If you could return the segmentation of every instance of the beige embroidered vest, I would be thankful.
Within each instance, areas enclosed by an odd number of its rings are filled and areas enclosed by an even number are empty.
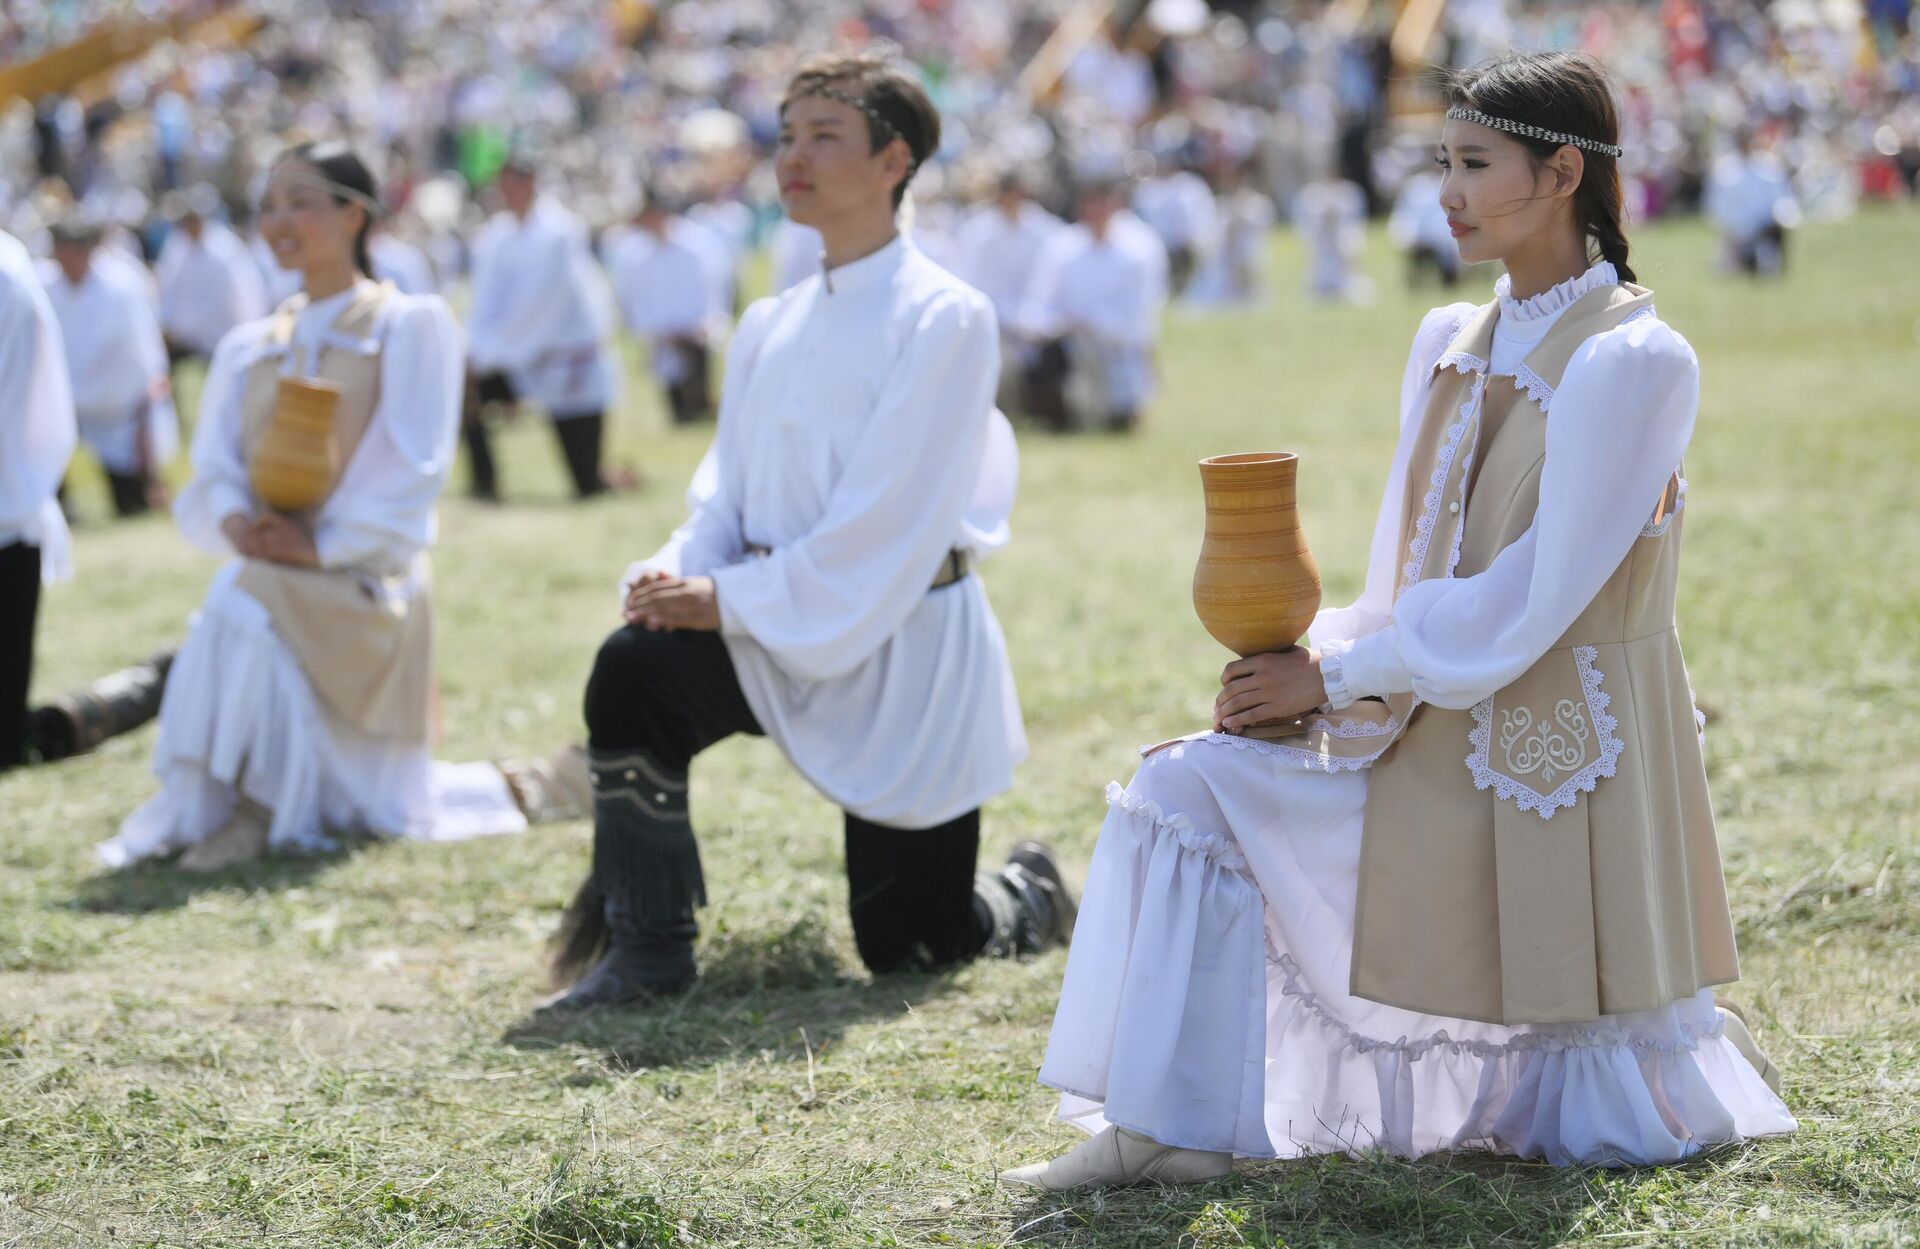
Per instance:
[[[1665,496],[1620,566],[1562,638],[1527,673],[1469,711],[1442,710],[1405,693],[1312,720],[1311,733],[1281,745],[1302,761],[1332,770],[1371,764],[1350,990],[1357,996],[1431,1014],[1504,1023],[1575,1021],[1652,1008],[1739,976],[1695,713],[1674,619],[1684,483],[1677,470]],[[1535,516],[1552,392],[1581,343],[1651,309],[1652,293],[1629,285],[1591,291],[1565,313],[1512,378],[1486,376],[1498,304],[1480,309],[1438,363],[1409,472],[1401,588],[1427,577],[1473,576],[1530,527]]]
[[[333,712],[368,734],[420,743],[428,740],[432,689],[431,612],[426,585],[407,586],[410,575],[384,576],[343,569],[305,569],[250,559],[240,574],[238,585],[267,608],[277,630],[293,650],[317,695]],[[308,360],[292,341],[296,320],[307,299],[297,295],[275,311],[261,355],[245,368],[242,386],[243,453],[249,458],[272,419],[282,370],[327,380],[341,388],[333,426],[341,474],[346,471],[377,409],[380,395],[381,313],[394,288],[364,282]],[[312,514],[298,518],[311,525]]]

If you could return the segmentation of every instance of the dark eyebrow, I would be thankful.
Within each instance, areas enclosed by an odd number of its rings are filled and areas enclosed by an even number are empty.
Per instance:
[[[1452,150],[1462,154],[1471,153],[1486,153],[1489,149],[1481,145],[1463,145]],[[1442,149],[1446,150],[1446,145],[1442,144]]]

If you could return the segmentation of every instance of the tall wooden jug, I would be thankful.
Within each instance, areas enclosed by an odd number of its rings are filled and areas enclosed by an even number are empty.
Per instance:
[[[1193,602],[1201,623],[1213,637],[1241,656],[1285,650],[1305,633],[1320,606],[1322,587],[1318,566],[1306,543],[1298,519],[1296,493],[1297,456],[1291,453],[1266,452],[1217,456],[1199,461],[1205,504],[1205,534],[1193,581]]]
[[[334,420],[341,393],[339,386],[322,380],[287,376],[279,378],[275,413],[249,459],[249,478],[256,496],[268,506],[285,513],[303,512],[319,506],[330,494],[339,469],[339,455],[334,433]]]

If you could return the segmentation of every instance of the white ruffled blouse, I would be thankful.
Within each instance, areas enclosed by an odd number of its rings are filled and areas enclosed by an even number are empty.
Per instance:
[[[1411,691],[1424,701],[1451,709],[1467,709],[1522,676],[1564,633],[1615,571],[1645,526],[1689,442],[1698,409],[1698,364],[1687,341],[1655,316],[1638,316],[1581,344],[1568,364],[1557,389],[1547,393],[1521,362],[1581,294],[1619,280],[1612,266],[1603,263],[1531,300],[1514,300],[1504,278],[1499,287],[1500,312],[1490,362],[1448,355],[1448,347],[1478,309],[1463,302],[1431,311],[1417,332],[1401,391],[1401,434],[1373,537],[1365,589],[1354,605],[1321,611],[1309,635],[1321,654],[1332,708],[1344,707],[1361,697]],[[1505,377],[1545,406],[1549,416],[1537,514],[1530,528],[1474,577],[1427,579],[1393,596],[1405,556],[1400,540],[1408,467],[1430,384],[1444,356],[1447,366]]]

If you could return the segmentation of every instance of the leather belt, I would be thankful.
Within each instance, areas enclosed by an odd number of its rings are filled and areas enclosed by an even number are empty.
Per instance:
[[[970,558],[967,551],[956,548],[949,551],[938,568],[928,588],[933,591],[953,584],[970,574]],[[746,553],[758,558],[771,554],[771,548],[756,544],[747,544]]]

